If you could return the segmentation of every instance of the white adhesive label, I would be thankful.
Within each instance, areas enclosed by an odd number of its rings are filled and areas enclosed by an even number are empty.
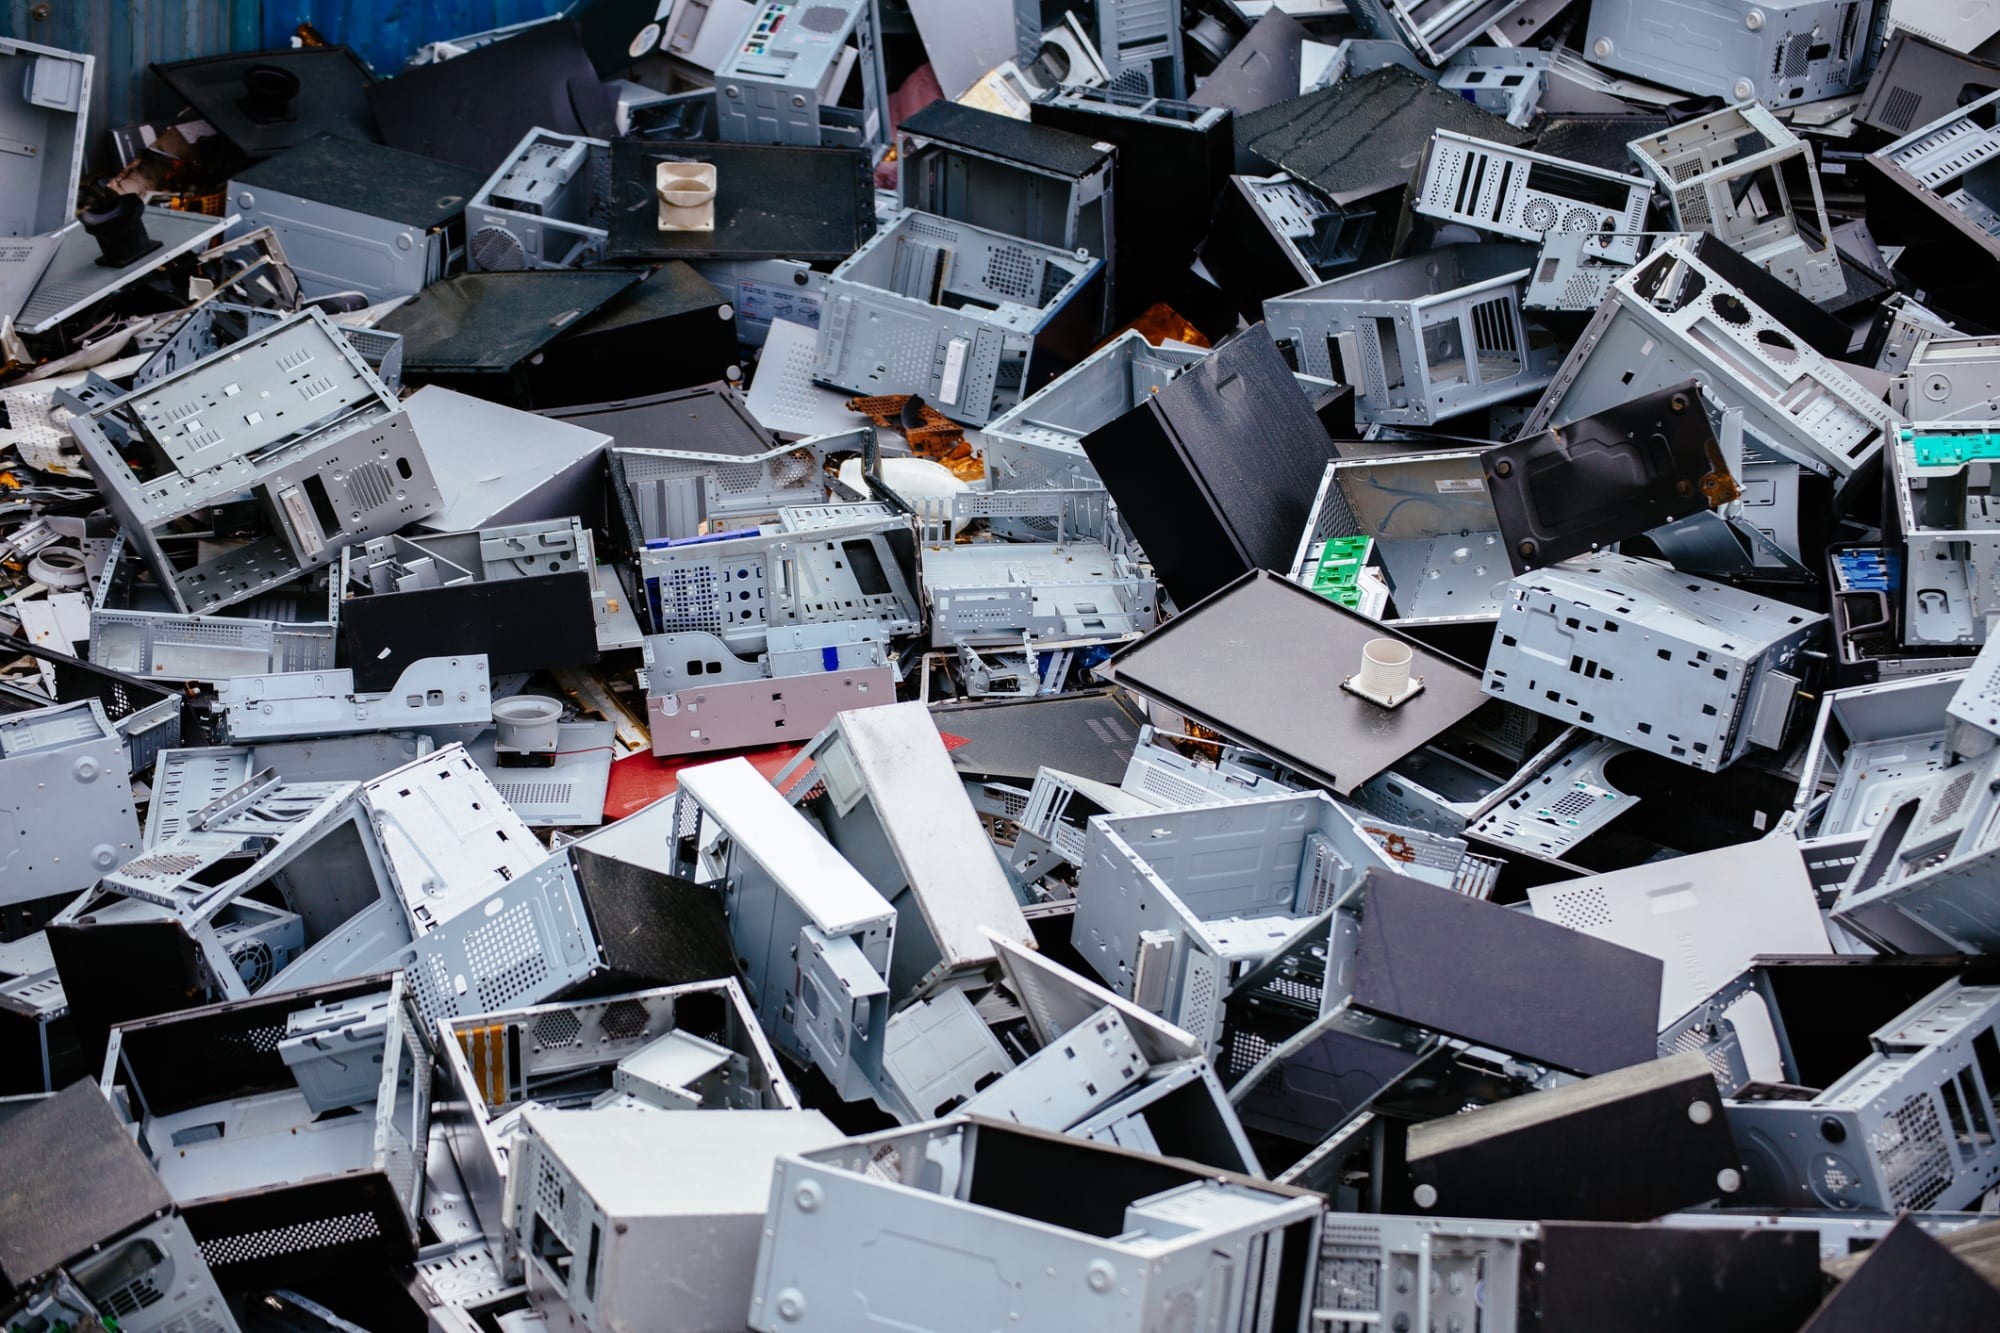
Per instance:
[[[755,323],[768,323],[776,319],[815,329],[819,327],[822,299],[821,294],[802,287],[785,287],[746,280],[739,281],[737,307],[740,318]]]
[[[1478,479],[1442,479],[1435,482],[1436,490],[1440,493],[1476,493],[1484,489],[1484,483]]]

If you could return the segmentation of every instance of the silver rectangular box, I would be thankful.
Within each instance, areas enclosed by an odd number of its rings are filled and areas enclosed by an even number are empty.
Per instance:
[[[1598,65],[1693,94],[1740,102],[1754,99],[1774,107],[1789,107],[1830,99],[1860,89],[1866,82],[1889,6],[1872,0],[1807,0],[1797,3],[1738,0],[1592,0],[1584,42],[1584,55]]]
[[[1803,654],[1824,634],[1826,616],[1685,575],[1666,566],[1619,555],[1604,554],[1567,561],[1515,578],[1503,606],[1481,688],[1491,695],[1707,772],[1719,771],[1755,747],[1777,748],[1783,745],[1798,697],[1810,677]]]
[[[718,1115],[660,1114],[631,1110],[555,1111],[527,1110],[515,1146],[512,1244],[524,1257],[529,1292],[552,1328],[602,1333],[642,1327],[666,1333],[698,1333],[739,1326],[749,1305],[774,1162],[839,1142],[843,1136],[819,1111],[747,1110]]]
[[[681,877],[719,885],[748,990],[766,1031],[779,1051],[803,1066],[819,1068],[846,1101],[870,1097],[881,1086],[896,910],[748,761],[737,758],[687,769],[682,774],[678,811],[683,845],[697,850],[681,867]]]

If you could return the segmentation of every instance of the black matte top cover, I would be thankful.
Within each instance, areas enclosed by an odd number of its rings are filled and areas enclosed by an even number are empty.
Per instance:
[[[480,173],[481,179],[495,170],[529,131],[538,128],[564,135],[609,138],[615,131],[616,101],[592,65],[576,23],[566,19],[539,24],[523,32],[438,63],[410,69],[369,89],[368,95],[384,137],[393,146],[454,162]]]
[[[1431,1215],[1595,1221],[1642,1221],[1718,1199],[1741,1178],[1741,1162],[1724,1114],[1713,1072],[1701,1054],[1691,1052],[1630,1067],[1414,1126],[1409,1133],[1406,1158],[1415,1200]]]
[[[851,255],[877,230],[872,172],[866,152],[850,149],[715,143],[652,142],[621,138],[613,143],[609,253],[614,260],[786,258],[803,261],[840,261]],[[664,231],[660,230],[655,168],[663,161],[711,163],[715,168],[714,227],[709,231]]]
[[[1081,445],[1178,606],[1187,608],[1251,569],[1288,569],[1326,465],[1338,452],[1261,323],[1227,341],[1120,417],[1084,437]]]
[[[1485,704],[1478,672],[1410,637],[1266,571],[1256,571],[1178,615],[1110,658],[1105,669],[1114,681],[1345,795]],[[1382,638],[1397,640],[1412,649],[1411,672],[1424,681],[1424,690],[1392,710],[1343,690],[1343,677],[1359,669],[1364,644]]]
[[[1300,178],[1340,205],[1404,184],[1437,130],[1449,130],[1508,146],[1526,146],[1533,137],[1400,66],[1390,66],[1239,117],[1236,122],[1236,146]]]
[[[389,220],[427,231],[445,226],[463,214],[467,202],[485,182],[479,174],[449,162],[354,139],[322,133],[237,174],[231,187],[270,190]]]
[[[253,159],[265,157],[323,132],[366,141],[379,138],[367,93],[376,80],[364,62],[346,45],[237,53],[152,65],[152,70],[201,117]],[[280,77],[276,95],[265,96],[259,83],[272,80],[271,69],[298,81],[295,93],[284,87]]]
[[[1495,904],[1401,876],[1371,869],[1366,876],[1351,1002],[1365,1010],[1580,1074],[1599,1074],[1654,1059],[1663,967],[1658,959]]]

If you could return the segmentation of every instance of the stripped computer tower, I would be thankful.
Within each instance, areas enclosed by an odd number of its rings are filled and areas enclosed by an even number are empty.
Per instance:
[[[1029,109],[1034,123],[1066,130],[1094,142],[1110,143],[1117,149],[1114,253],[1123,279],[1116,294],[1118,317],[1128,320],[1172,290],[1172,283],[1184,273],[1207,232],[1213,206],[1234,167],[1233,117],[1227,109],[1105,87],[1063,84],[1039,96]]]
[[[1106,262],[1102,292],[1107,329],[1115,298],[1113,152],[1110,146],[1046,126],[1039,126],[946,101],[938,100],[898,124],[899,198],[904,206],[1067,251],[1081,250]]]
[[[983,458],[995,489],[1017,490],[1044,487],[1073,489],[1102,485],[1080,444],[1085,436],[1135,408],[1203,354],[1199,349],[1174,345],[1154,346],[1143,334],[1133,331],[1118,335],[1054,381],[990,421],[981,433]],[[1019,536],[1003,518],[997,518],[995,531]]]
[[[1872,0],[1803,0],[1799,3],[1753,3],[1749,0],[1702,0],[1677,6],[1674,24],[1656,24],[1644,0],[1592,0],[1584,46],[1586,57],[1601,66],[1644,79],[1655,79],[1691,94],[1714,96],[1737,102],[1755,99],[1772,106],[1790,106],[1825,100],[1859,90],[1866,82],[1889,6]]]
[[[1502,118],[1517,128],[1526,128],[1532,121],[1550,77],[1551,54],[1532,47],[1512,46],[1474,46],[1458,51],[1440,73],[1439,86],[1468,100],[1481,109]]]
[[[1087,837],[1071,941],[1113,991],[1189,1032],[1211,1050],[1221,1038],[1223,1002],[1236,982],[1344,896],[1370,867],[1400,871],[1445,888],[1455,883],[1466,848],[1462,841],[1369,820],[1318,792],[1091,820]],[[1393,839],[1396,857],[1384,848]]]
[[[1444,130],[1435,133],[1409,204],[1416,214],[1514,239],[1539,242],[1552,233],[1595,233],[1607,241],[1604,257],[1612,263],[1637,259],[1636,233],[1643,231],[1653,189],[1647,180]]]
[[[37,689],[0,679],[0,717],[49,707],[51,693],[59,705],[96,700],[124,744],[127,771],[135,776],[150,772],[160,751],[182,744],[184,724],[191,735],[195,729],[184,713],[182,692],[154,680],[104,667],[22,639],[11,642],[10,649],[34,659],[42,673]]]
[[[648,542],[676,540],[705,535],[704,529],[735,530],[750,523],[771,520],[785,507],[822,505],[828,497],[824,466],[826,444],[860,437],[825,437],[788,445],[774,444],[760,430],[739,440],[700,439],[680,448],[622,447],[607,451],[606,468],[612,492],[610,508],[619,510],[617,546],[638,548]],[[670,394],[637,401],[632,418],[644,418],[653,405],[684,397]],[[730,394],[725,405],[747,417],[739,396]],[[691,417],[703,412],[700,404],[686,406]]]
[[[1620,555],[1577,557],[1515,578],[1503,603],[1481,688],[1491,695],[1707,772],[1717,772],[1755,748],[1782,748],[1801,693],[1813,685],[1812,653],[1823,633],[1826,616],[1679,573],[1664,565]]]
[[[1111,1333],[1149,1333],[1177,1310],[1213,1312],[1199,1327],[1218,1333],[1294,1333],[1308,1326],[1323,1199],[1249,1177],[987,1120],[958,1118],[869,1135],[832,1147],[778,1159],[748,1322],[758,1332],[853,1328],[878,1313],[877,1292],[897,1291],[897,1323],[914,1333],[964,1329],[969,1309],[990,1326],[1050,1329],[1086,1327]]]
[[[720,888],[747,989],[774,1047],[802,1067],[819,1069],[844,1100],[868,1099],[881,1084],[896,911],[747,760],[736,758],[683,770],[678,801],[678,877]]]
[[[1184,71],[1181,0],[1093,0],[1096,13],[1096,45],[1109,79],[1109,87],[1119,92],[1144,96],[1178,98],[1189,92]]]
[[[668,1333],[697,1333],[739,1326],[751,1294],[775,1162],[841,1142],[841,1133],[817,1110],[741,1110],[715,1115],[660,1114],[631,1109],[565,1111],[538,1107],[527,1109],[514,1142],[511,1246],[521,1255],[532,1300],[543,1310],[551,1328],[598,1333],[641,1327]]]
[[[342,550],[337,579],[343,604],[342,631],[357,690],[377,691],[390,687],[408,662],[454,652],[484,652],[492,674],[596,663],[600,653],[599,629],[610,613],[592,537],[579,519],[569,518],[452,533],[379,536]]]
[[[536,129],[530,131],[466,204],[465,223],[468,267],[475,271],[517,271],[525,269],[578,267],[599,261],[607,248],[610,201],[609,142]]]
[[[1945,332],[1927,331],[1919,335],[1902,355],[1898,377],[1890,392],[1890,404],[1913,423],[1963,422],[1970,433],[1979,431],[1979,423],[2000,419],[2000,336],[1964,337]]]
[[[914,532],[910,519],[877,504],[785,508],[778,523],[697,538],[651,540],[640,555],[640,577],[650,625],[656,634],[702,633],[718,639],[734,653],[762,652],[771,628],[851,622],[866,625],[879,640],[917,632],[923,618],[915,577]]]
[[[466,203],[482,190],[481,175],[458,165],[351,138],[319,135],[242,171],[228,183],[229,206],[238,216],[235,235],[269,226],[281,241],[287,260],[309,298],[359,290],[372,303],[409,295],[463,267]]]
[[[407,414],[358,353],[319,310],[309,309],[174,375],[70,418],[72,430],[109,505],[179,611],[211,612],[272,590],[335,559],[343,545],[414,522],[439,508],[441,494]],[[165,542],[177,522],[237,501],[246,492],[255,499],[246,543],[204,560],[178,542],[171,554]]]
[[[762,650],[738,654],[707,631],[672,632],[648,637],[642,647],[641,681],[644,685],[653,753],[663,756],[720,752],[795,740],[818,730],[844,711],[895,702],[895,674],[889,642],[867,622],[771,627]]]
[[[1324,280],[1360,261],[1374,230],[1376,211],[1362,204],[1333,205],[1290,174],[1280,173],[1268,176],[1232,175],[1218,201],[1213,225],[1201,252],[1203,265],[1238,302],[1247,318],[1255,319],[1264,300]]]
[[[85,153],[87,115],[96,57],[10,38],[0,48],[0,82],[7,90],[0,104],[0,121],[10,142],[18,145],[0,172],[0,237],[44,237],[71,222]],[[0,289],[15,295],[15,274],[0,268]],[[26,276],[31,287],[36,274]],[[25,286],[17,294],[25,299]]]
[[[1719,242],[1707,237],[1683,237],[1663,243],[1615,283],[1521,428],[1528,432],[1559,426],[1644,393],[1698,377],[1706,397],[1717,410],[1741,409],[1745,447],[1757,458],[1787,461],[1840,480],[1851,475],[1879,451],[1894,419],[1878,393],[1871,391],[1722,274]],[[1792,298],[1790,290],[1773,284],[1779,296]]]
[[[859,394],[914,393],[963,423],[979,427],[1046,383],[1086,352],[1102,312],[1091,286],[1103,280],[1103,260],[908,209],[836,268],[829,279],[813,367],[813,378]]]
[[[1967,279],[2000,257],[2000,198],[1994,191],[1992,161],[2000,149],[2000,91],[1950,110],[1866,157],[1867,210],[1871,231],[1883,241],[1907,246],[1898,265],[1916,281],[1932,284],[1934,299],[1947,302],[1965,289],[1984,290],[1985,284]]]
[[[6,1181],[11,1203],[0,1225],[0,1314],[10,1330],[112,1329],[140,1333],[235,1333],[237,1326],[185,1219],[104,1095],[85,1080],[0,1122],[0,1178]]]
[[[1994,813],[2000,802],[1993,785],[2000,774],[2000,750],[1912,778],[1905,789],[1892,791],[1877,825],[1858,854],[1834,904],[1834,917],[1843,927],[1880,948],[1904,952],[1933,952],[1949,948],[1981,953],[2000,945],[2000,900],[1993,891],[1993,868],[2000,845],[1994,835]],[[1992,679],[1976,665],[1967,681],[1978,681],[1978,707],[1990,716],[1994,695]]]
[[[1376,38],[1405,42],[1432,66],[1442,66],[1451,55],[1473,42],[1523,5],[1526,0],[1478,0],[1474,3],[1448,4],[1427,3],[1423,0],[1356,0],[1352,13],[1362,28]]]
[[[1629,152],[1666,189],[1676,230],[1712,233],[1809,299],[1828,302],[1846,293],[1846,281],[1836,249],[1810,147],[1761,105],[1754,102],[1728,108],[1631,142]]]
[[[1759,1227],[1747,1217],[1717,1216],[1715,1229],[1665,1224],[1603,1224],[1330,1213],[1323,1228],[1315,1297],[1315,1333],[1374,1333],[1376,1329],[1489,1330],[1493,1333],[1591,1333],[1611,1327],[1654,1333],[1743,1321],[1747,1327],[1796,1327],[1820,1302],[1819,1244],[1813,1231],[1772,1218],[1773,1227]]]
[[[1534,246],[1510,242],[1450,246],[1351,274],[1263,302],[1270,333],[1292,369],[1357,387],[1356,418],[1375,423],[1426,425],[1526,394],[1548,383],[1559,361],[1555,348],[1534,335],[1521,314],[1521,293],[1535,262]]]
[[[284,319],[289,310],[234,303],[213,299],[197,306],[171,327],[171,333],[149,356],[131,378],[133,389],[143,387],[269,328]],[[401,337],[383,330],[341,324],[340,331],[390,390],[401,391]]]
[[[1743,1201],[1771,1207],[1905,1212],[1972,1208],[2000,1179],[2000,1150],[1995,1137],[2000,1098],[2000,987],[1967,985],[1950,980],[1871,1034],[1872,1051],[1823,1087],[1750,1084],[1725,1103],[1725,1115],[1747,1163]]]
[[[511,1225],[505,1206],[510,1148],[528,1104],[551,1112],[612,1105],[711,1110],[797,1110],[798,1101],[737,981],[727,978],[585,1000],[564,1001],[449,1020],[442,1024],[439,1062],[448,1086],[439,1090],[437,1115],[466,1186],[468,1202],[485,1237],[499,1244]]]
[[[1991,422],[1905,424],[1894,431],[1888,454],[1888,483],[1904,542],[1902,627],[1904,640],[1911,645],[1980,645],[1988,640],[1988,617],[2000,608],[2000,530],[1990,509],[1994,461],[2000,458],[2000,438]]]
[[[891,117],[875,0],[761,0],[732,50],[714,67],[718,104],[717,137],[726,142],[867,149],[872,162],[889,147]],[[859,73],[863,105],[857,109],[842,104],[841,95],[851,70]]]
[[[139,1143],[187,1222],[219,1284],[230,1290],[262,1289],[351,1272],[357,1265],[410,1263],[415,1258],[430,1113],[431,1054],[401,976],[375,976],[127,1022],[112,1028],[102,1091],[130,1105]]]
[[[1117,511],[1104,490],[1035,489],[962,493],[926,504],[922,512],[922,579],[934,648],[960,650],[1039,644],[1052,648],[1126,641],[1152,628],[1158,620],[1158,589],[1150,566],[1124,535]],[[952,533],[979,519],[1009,523],[1025,540],[954,540]]]
[[[897,910],[896,944],[889,976],[892,1005],[980,974],[995,962],[994,936],[1032,946],[1033,937],[984,829],[953,769],[938,727],[923,704],[912,702],[841,713],[773,780],[780,789],[796,792],[798,808],[821,829],[829,843]]]

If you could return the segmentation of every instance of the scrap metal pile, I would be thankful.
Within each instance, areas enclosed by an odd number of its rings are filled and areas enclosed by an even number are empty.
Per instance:
[[[392,77],[322,39],[153,67],[155,123],[90,124],[92,57],[0,39],[0,1328],[19,1333],[1128,1330],[1132,1333],[1769,1333],[2000,1329],[2000,431],[2000,4],[1756,0],[646,0],[431,44]]]

